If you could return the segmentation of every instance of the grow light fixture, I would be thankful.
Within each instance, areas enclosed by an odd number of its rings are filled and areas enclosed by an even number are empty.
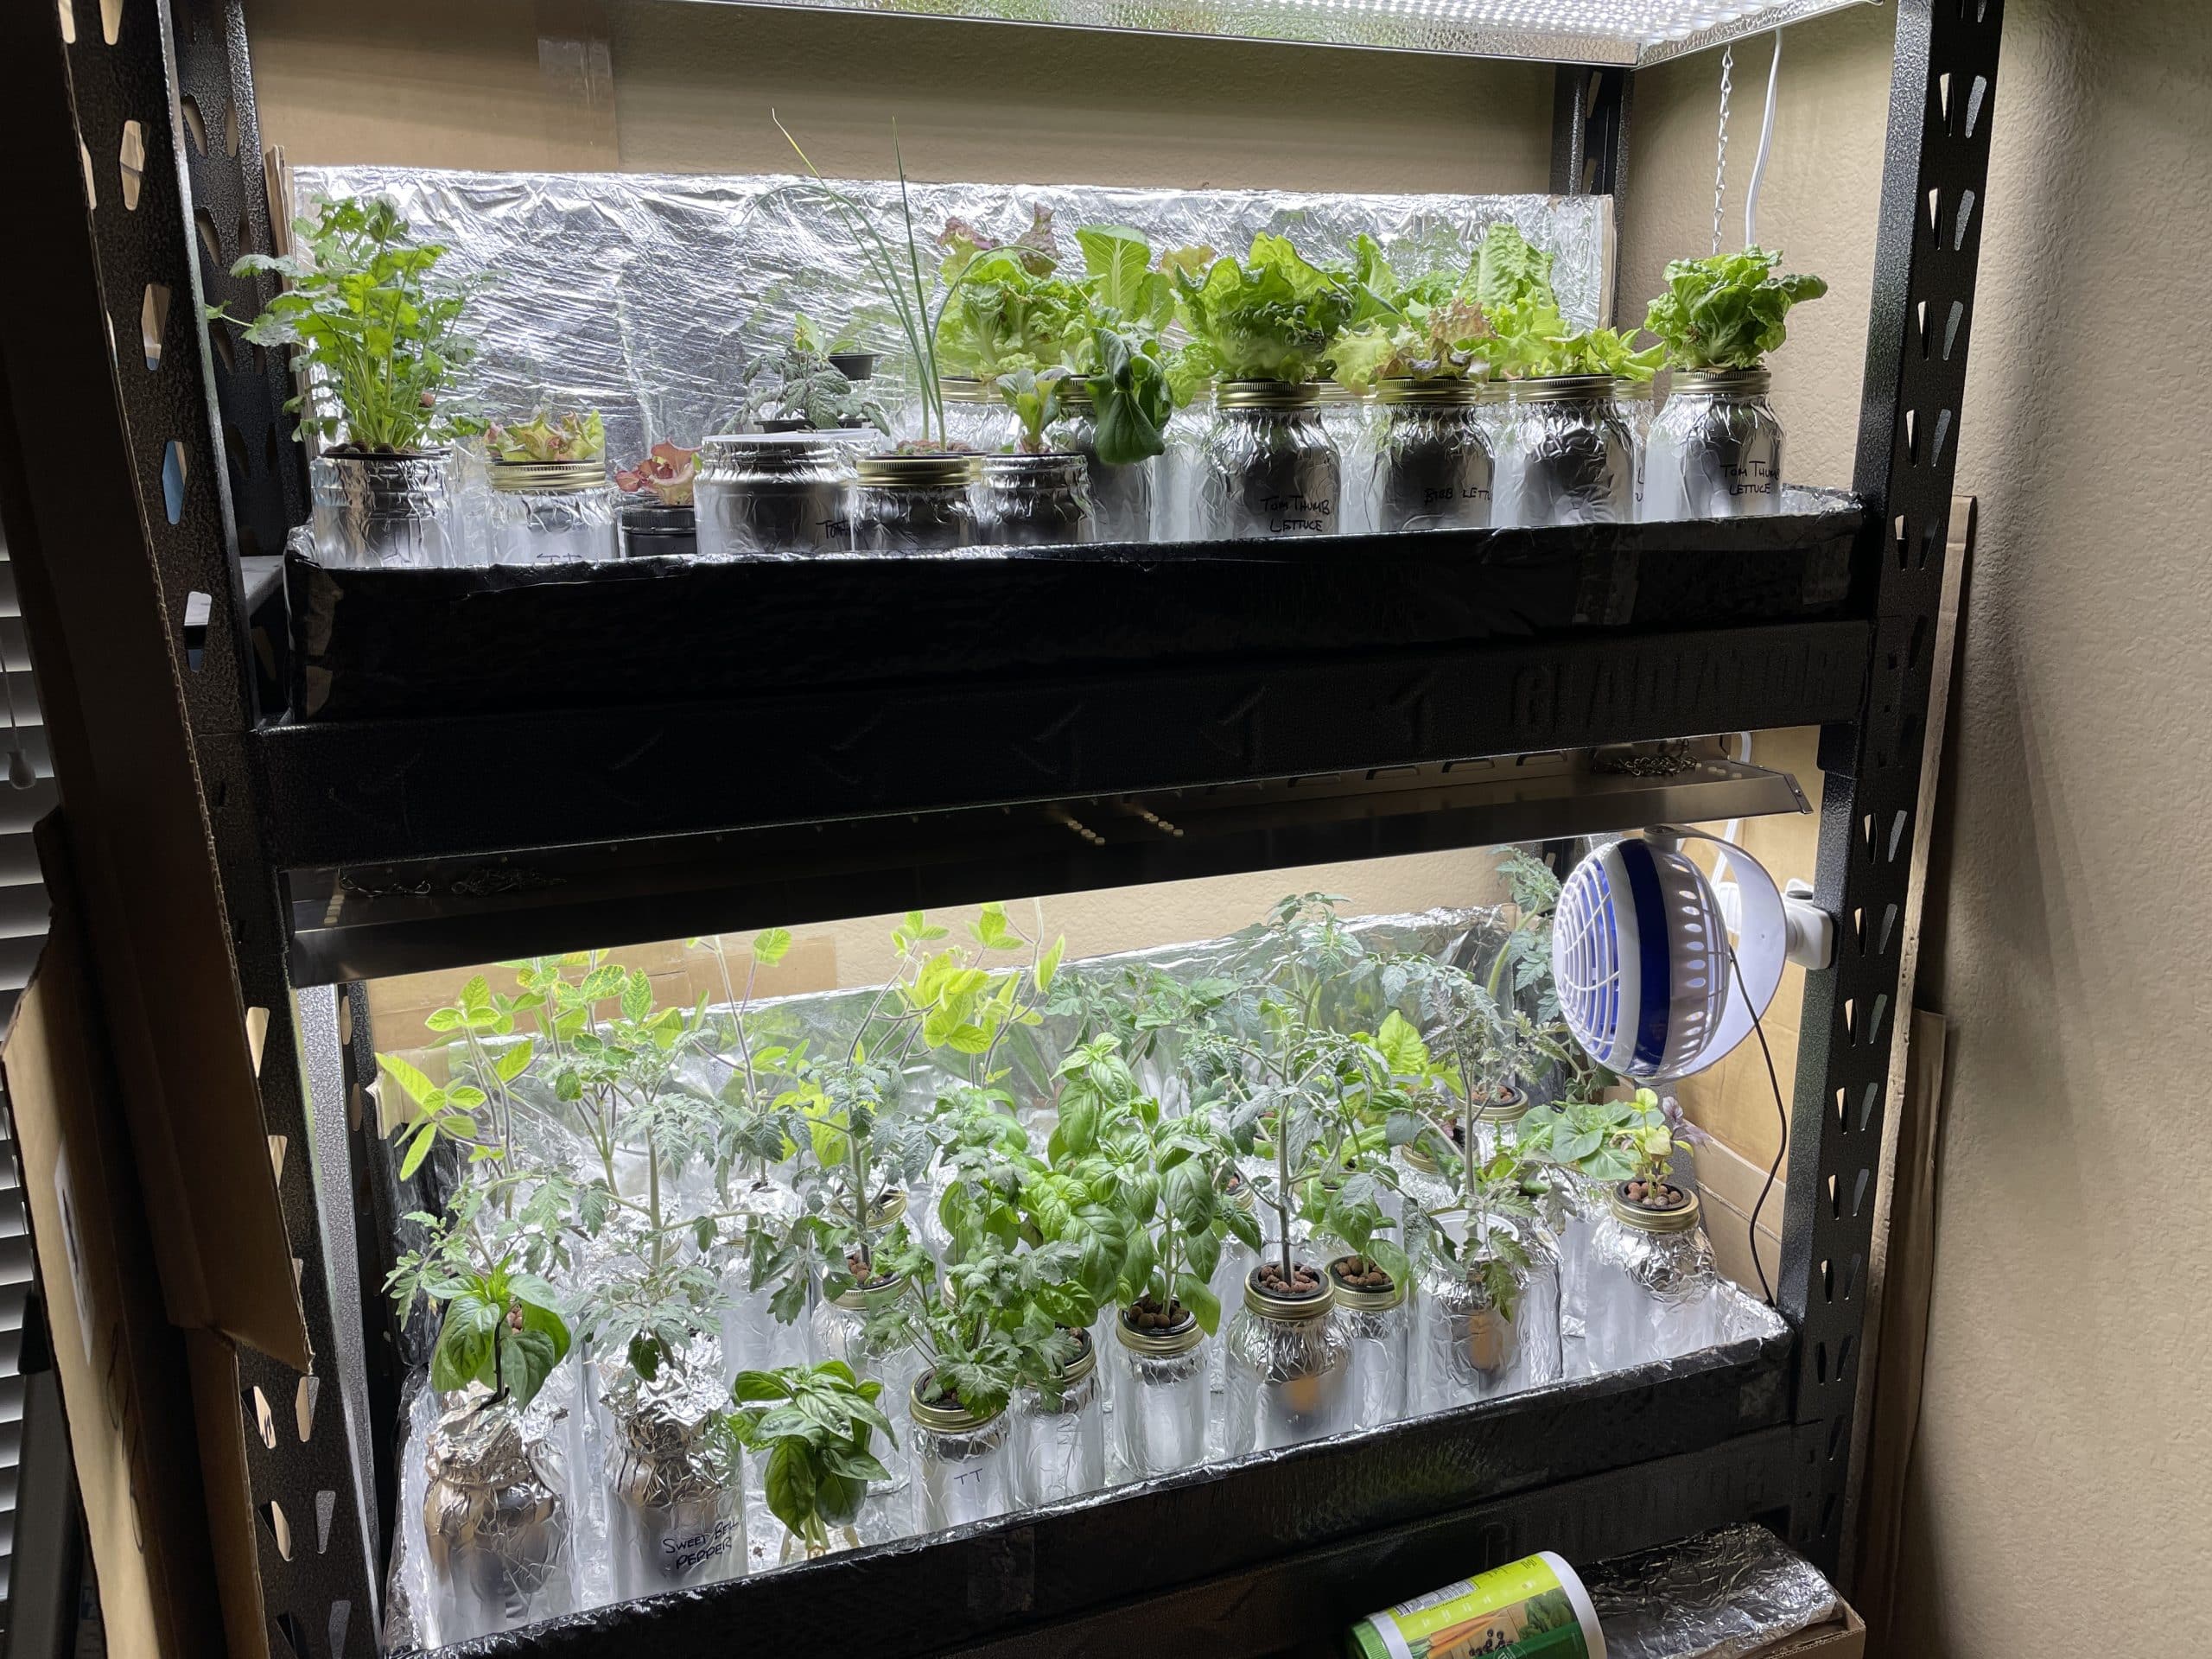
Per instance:
[[[734,0],[798,9],[918,16],[1200,37],[1279,41],[1446,54],[1642,67],[1872,0]]]
[[[1554,924],[1553,967],[1563,1014],[1574,1038],[1596,1061],[1618,1074],[1649,1084],[1677,1078],[1714,1065],[1744,1039],[1776,994],[1785,960],[1824,968],[1834,955],[1834,919],[1800,895],[1782,893],[1763,867],[1738,847],[1702,832],[1662,827],[1600,849],[1574,868],[1563,883]],[[1726,849],[1742,894],[1742,913],[1732,946],[1713,885],[1681,849],[1684,839],[1707,840]]]

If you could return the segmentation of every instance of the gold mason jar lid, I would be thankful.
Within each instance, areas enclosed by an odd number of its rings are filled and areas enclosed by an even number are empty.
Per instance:
[[[1562,402],[1609,399],[1614,395],[1614,377],[1602,373],[1527,378],[1516,382],[1517,397],[1523,402]]]
[[[1405,1288],[1394,1279],[1384,1287],[1359,1287],[1348,1284],[1337,1274],[1335,1262],[1332,1262],[1325,1275],[1332,1287],[1335,1304],[1349,1312],[1370,1313],[1386,1312],[1401,1305],[1405,1300]]]
[[[492,461],[486,467],[493,489],[504,493],[566,493],[598,487],[608,484],[605,458],[601,457],[552,462]]]
[[[995,404],[1000,401],[995,386],[979,378],[969,377],[940,377],[938,383],[940,393],[945,401],[967,404]]]
[[[1333,1274],[1322,1269],[1319,1294],[1303,1298],[1281,1297],[1261,1289],[1258,1279],[1261,1267],[1255,1267],[1247,1276],[1243,1298],[1247,1310],[1261,1317],[1298,1323],[1325,1316],[1334,1306],[1338,1288]]]
[[[1637,1204],[1628,1198],[1624,1181],[1611,1188],[1611,1210],[1615,1217],[1627,1226],[1649,1233],[1669,1234],[1690,1231],[1699,1224],[1700,1205],[1696,1192],[1685,1191],[1683,1205],[1662,1211]]]
[[[925,1403],[921,1392],[925,1384],[933,1382],[931,1375],[926,1371],[910,1386],[908,1407],[910,1417],[918,1427],[941,1433],[958,1433],[981,1428],[1002,1415],[1003,1410],[980,1416],[957,1404],[950,1407]]]
[[[930,452],[917,454],[886,454],[861,456],[856,463],[857,482],[868,486],[906,489],[964,486],[973,480],[977,456],[964,453]]]
[[[1487,1103],[1478,1108],[1476,1116],[1478,1121],[1492,1124],[1517,1122],[1526,1110],[1526,1096],[1519,1090],[1509,1089],[1505,1098]]]
[[[890,1299],[904,1290],[907,1281],[902,1274],[892,1276],[864,1284],[856,1283],[834,1299],[836,1306],[851,1311],[866,1309],[872,1299]]]
[[[1165,1357],[1186,1353],[1204,1341],[1205,1332],[1195,1314],[1186,1309],[1185,1323],[1165,1331],[1137,1330],[1128,1323],[1129,1308],[1118,1310],[1113,1322],[1118,1341],[1134,1353],[1154,1357]]]
[[[1263,380],[1226,380],[1217,385],[1215,402],[1220,409],[1300,410],[1318,407],[1321,400],[1320,383],[1298,383]]]
[[[1754,397],[1766,395],[1770,388],[1770,373],[1766,368],[1715,370],[1697,371],[1676,370],[1670,372],[1669,396],[1707,396],[1726,397]]]
[[[1462,378],[1438,377],[1393,377],[1376,381],[1376,391],[1379,402],[1384,405],[1471,406],[1481,401],[1485,382]]]

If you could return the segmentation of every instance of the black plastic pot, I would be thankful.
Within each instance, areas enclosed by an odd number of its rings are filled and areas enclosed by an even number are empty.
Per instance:
[[[872,379],[880,359],[880,353],[850,351],[829,353],[830,363],[849,380],[857,383]]]
[[[622,558],[694,555],[696,550],[695,509],[691,505],[670,505],[656,501],[622,504],[617,517]]]

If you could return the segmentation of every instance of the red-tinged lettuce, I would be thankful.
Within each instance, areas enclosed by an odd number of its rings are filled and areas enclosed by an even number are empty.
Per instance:
[[[637,495],[652,494],[664,506],[681,506],[692,505],[697,451],[664,442],[654,445],[647,455],[632,468],[617,470],[615,477],[616,486],[625,493]]]
[[[1357,311],[1353,323],[1332,345],[1330,359],[1334,378],[1350,390],[1363,391],[1381,378],[1466,380],[1487,376],[1495,335],[1486,314],[1472,297],[1474,267],[1462,277],[1440,271],[1402,284],[1372,238],[1363,234],[1355,238]]]
[[[1331,344],[1354,317],[1358,296],[1347,274],[1313,266],[1282,237],[1262,233],[1255,238],[1246,260],[1224,255],[1198,276],[1179,264],[1173,270],[1185,321],[1192,337],[1177,367],[1178,381],[1192,389],[1206,381],[1264,380],[1300,383],[1312,379],[1327,360]]]
[[[1825,296],[1828,285],[1813,275],[1776,275],[1782,255],[1751,246],[1739,253],[1671,262],[1666,268],[1667,291],[1651,302],[1644,326],[1660,339],[1669,367],[1694,371],[1756,368],[1786,340],[1785,315],[1793,305]]]

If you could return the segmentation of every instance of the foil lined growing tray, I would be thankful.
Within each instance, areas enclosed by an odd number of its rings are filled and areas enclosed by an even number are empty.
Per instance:
[[[1834,1591],[1820,1572],[1764,1526],[1745,1522],[1660,1548],[1607,1560],[1583,1575],[1605,1633],[1608,1659],[1741,1659],[1834,1617],[1840,1605]]]
[[[489,416],[524,414],[543,400],[598,409],[606,419],[610,459],[624,464],[663,439],[689,446],[734,426],[750,354],[785,342],[798,314],[885,356],[876,373],[902,431],[914,426],[903,336],[817,183],[803,176],[490,173],[353,166],[295,168],[290,174],[292,201],[303,211],[315,199],[358,194],[391,199],[416,237],[449,247],[448,269],[484,281],[471,306],[480,350],[462,395]],[[910,188],[916,237],[925,242],[951,217],[1009,240],[1028,226],[1033,207],[1050,208],[1063,262],[1079,263],[1073,232],[1089,222],[1133,226],[1160,251],[1196,245],[1242,254],[1257,232],[1285,234],[1313,260],[1347,263],[1353,236],[1372,233],[1406,272],[1462,264],[1490,226],[1506,221],[1557,257],[1554,276],[1564,314],[1580,325],[1605,321],[1612,285],[1613,219],[1611,198],[1147,189],[1090,186],[912,182]],[[887,236],[898,224],[898,182],[837,181]]]

